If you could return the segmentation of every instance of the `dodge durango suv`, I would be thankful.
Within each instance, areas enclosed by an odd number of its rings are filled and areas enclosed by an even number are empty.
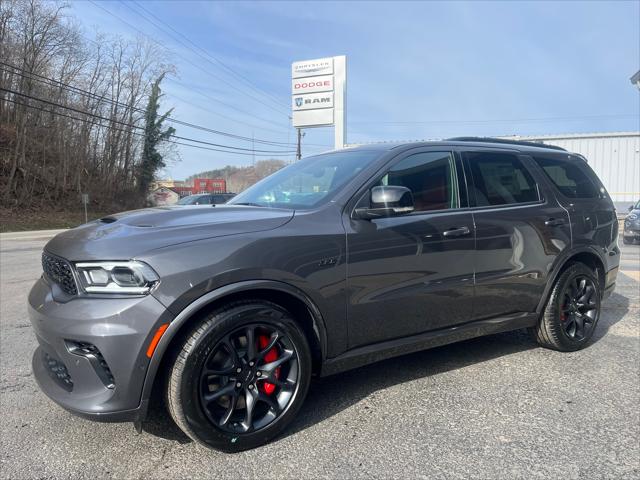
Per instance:
[[[573,352],[589,343],[599,320],[601,303],[614,288],[619,263],[618,224],[611,198],[584,158],[554,146],[468,137],[439,142],[362,146],[308,157],[269,176],[224,204],[209,208],[184,206],[151,208],[108,216],[59,234],[45,246],[42,256],[43,274],[29,293],[29,314],[39,344],[31,364],[40,387],[55,403],[86,418],[109,421],[131,421],[141,429],[153,392],[162,392],[169,415],[189,437],[208,447],[231,452],[259,446],[282,432],[302,407],[312,376],[325,376],[403,354],[498,332],[527,328],[542,347]]]

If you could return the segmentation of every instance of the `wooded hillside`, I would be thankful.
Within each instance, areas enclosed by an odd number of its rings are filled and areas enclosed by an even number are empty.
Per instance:
[[[144,140],[149,131],[146,127],[145,116],[153,83],[173,69],[166,61],[166,53],[158,46],[142,39],[132,40],[99,36],[94,39],[85,38],[63,4],[35,0],[0,0],[0,192],[3,207],[24,209],[78,204],[81,193],[89,193],[95,208],[114,210],[139,205],[145,197],[138,184],[141,172]],[[162,133],[153,133],[161,139]]]

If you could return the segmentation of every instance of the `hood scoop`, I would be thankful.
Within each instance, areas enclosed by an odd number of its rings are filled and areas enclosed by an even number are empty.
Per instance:
[[[104,217],[100,219],[100,222],[108,224],[113,223],[117,221],[117,218],[113,217]]]

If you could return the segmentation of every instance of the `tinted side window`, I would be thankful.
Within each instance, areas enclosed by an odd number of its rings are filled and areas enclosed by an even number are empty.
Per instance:
[[[534,160],[542,167],[547,176],[564,196],[570,198],[595,198],[600,195],[597,188],[578,164],[573,162],[551,157],[533,156]]]
[[[403,186],[409,188],[413,193],[415,211],[425,211],[458,208],[459,203],[455,167],[453,156],[450,152],[426,152],[411,155],[394,165],[380,181],[379,185],[388,185]]]
[[[470,197],[475,197],[477,206],[484,206],[503,205],[534,202],[540,200],[536,183],[517,157],[511,154],[492,152],[465,153],[473,179],[473,185]]]

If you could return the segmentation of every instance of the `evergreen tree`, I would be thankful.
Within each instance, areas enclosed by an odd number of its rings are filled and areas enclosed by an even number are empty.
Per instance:
[[[174,127],[169,127],[163,130],[163,122],[170,116],[172,109],[158,117],[159,103],[161,95],[160,84],[164,76],[164,73],[153,83],[145,116],[145,131],[144,144],[138,184],[140,192],[145,195],[153,179],[154,180],[156,172],[165,166],[162,155],[158,150],[158,146],[163,142],[168,140],[175,132]]]

